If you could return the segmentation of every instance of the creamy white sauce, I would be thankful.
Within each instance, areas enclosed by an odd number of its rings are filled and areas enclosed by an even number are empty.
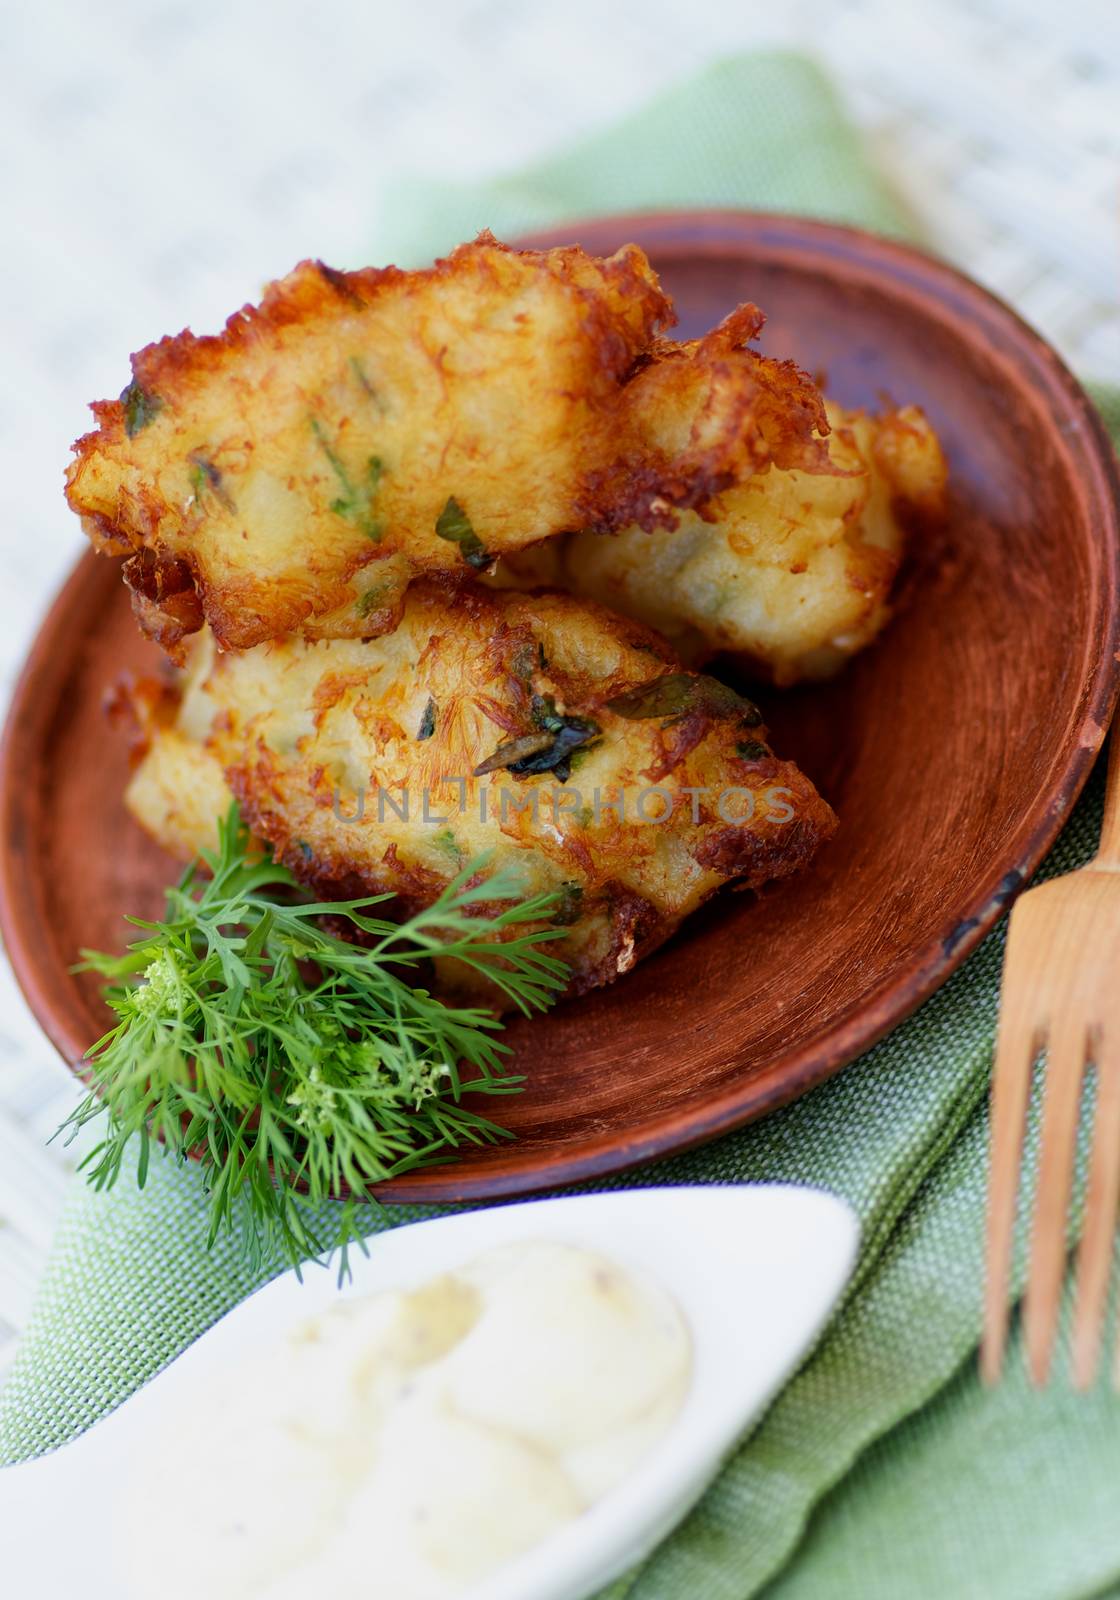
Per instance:
[[[136,1594],[182,1600],[295,1600],[333,1592],[381,1600],[440,1600],[463,1590],[581,1514],[637,1466],[675,1418],[688,1388],[692,1345],[682,1314],[660,1286],[591,1251],[543,1240],[492,1248],[467,1265],[416,1288],[344,1300],[207,1388],[137,1471],[125,1510]]]

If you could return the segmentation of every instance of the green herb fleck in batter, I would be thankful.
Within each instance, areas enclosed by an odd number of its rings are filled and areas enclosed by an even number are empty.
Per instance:
[[[126,433],[130,439],[155,419],[164,405],[159,396],[147,392],[138,384],[133,382],[121,393],[120,402],[123,408]]]
[[[451,495],[437,519],[435,529],[437,536],[444,540],[458,544],[462,558],[477,571],[489,566],[493,560],[476,534],[468,516],[456,498]]]
[[[338,481],[341,492],[330,505],[330,511],[351,522],[375,542],[381,539],[384,529],[374,513],[374,507],[384,468],[380,458],[372,455],[367,458],[362,481],[355,483],[338,454],[328,440],[318,419],[310,417],[311,430]]]

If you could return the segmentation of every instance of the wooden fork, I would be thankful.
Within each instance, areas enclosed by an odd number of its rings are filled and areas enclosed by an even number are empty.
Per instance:
[[[1018,899],[1011,914],[1002,982],[992,1095],[992,1139],[981,1375],[989,1384],[999,1377],[1007,1338],[1009,1275],[1025,1126],[1034,1064],[1043,1048],[1047,1050],[1042,1131],[1023,1322],[1028,1371],[1036,1386],[1047,1382],[1059,1311],[1067,1249],[1067,1223],[1084,1075],[1089,1063],[1096,1069],[1097,1091],[1083,1237],[1078,1254],[1072,1361],[1073,1383],[1083,1389],[1095,1377],[1107,1305],[1120,1184],[1120,727],[1111,739],[1104,817],[1097,857],[1083,869],[1032,888]]]

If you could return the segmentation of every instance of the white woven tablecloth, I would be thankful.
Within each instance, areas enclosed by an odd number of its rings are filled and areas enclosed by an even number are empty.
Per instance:
[[[719,0],[428,0],[409,6],[206,0],[38,0],[34,7],[5,7],[0,112],[0,197],[6,246],[0,258],[4,335],[0,379],[0,512],[4,533],[0,597],[0,693],[6,695],[46,603],[82,544],[61,496],[61,472],[89,399],[115,395],[127,380],[127,353],[168,331],[209,329],[306,254],[358,266],[383,179],[405,173],[473,178],[514,166],[613,119],[677,77],[729,52],[776,43],[810,49],[832,71],[875,152],[941,249],[1020,308],[1083,374],[1120,383],[1120,7],[1108,0],[790,0],[755,8]],[[0,1366],[27,1311],[71,1159],[44,1141],[73,1103],[74,1086],[31,1020],[6,968],[0,965]]]

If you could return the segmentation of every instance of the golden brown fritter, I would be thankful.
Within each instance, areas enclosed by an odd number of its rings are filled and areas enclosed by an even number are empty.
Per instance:
[[[834,472],[791,470],[782,462],[715,497],[701,513],[685,512],[673,532],[632,527],[609,539],[586,533],[539,546],[501,562],[494,581],[527,589],[537,583],[560,586],[656,627],[693,666],[719,653],[738,657],[743,666],[782,685],[831,675],[877,636],[890,615],[888,598],[904,552],[906,522],[935,519],[943,512],[946,466],[935,432],[915,406],[874,416],[829,405],[831,431],[826,442]]]
[[[242,648],[301,628],[327,635],[377,634],[394,626],[404,588],[417,571],[470,571],[490,555],[574,525],[574,506],[587,498],[586,477],[611,441],[608,426],[622,383],[672,310],[642,252],[631,246],[602,262],[576,248],[517,253],[484,236],[427,271],[373,270],[344,273],[307,261],[232,318],[221,336],[167,338],[133,357],[133,382],[118,401],[94,406],[99,428],[77,443],[67,493],[98,548],[133,555],[126,570],[144,627],[168,645],[206,619],[222,643]]]
[[[401,913],[431,902],[464,865],[489,850],[493,866],[514,869],[526,894],[552,888],[562,895],[556,919],[568,929],[556,949],[572,966],[571,993],[610,981],[668,936],[684,917],[726,882],[752,888],[801,868],[835,827],[834,815],[799,769],[771,753],[756,709],[716,680],[685,672],[661,639],[644,628],[563,594],[523,595],[468,586],[452,596],[437,580],[413,584],[395,633],[371,641],[289,639],[241,653],[216,654],[206,634],[195,645],[187,690],[176,707],[159,696],[136,696],[148,744],[128,791],[130,809],[159,842],[187,854],[210,840],[229,785],[253,830],[297,876],[327,899],[392,890]]]
[[[770,464],[828,473],[827,424],[819,394],[803,372],[744,348],[763,322],[754,306],[743,307],[704,340],[677,345],[655,335],[675,317],[643,253],[632,245],[601,261],[577,248],[514,252],[485,235],[427,271],[373,270],[343,274],[308,261],[231,319],[221,336],[168,338],[133,357],[133,381],[118,401],[94,405],[99,427],[76,443],[67,496],[99,550],[122,556],[141,625],[170,650],[206,620],[222,645],[244,648],[300,630],[309,637],[371,637],[393,630],[410,580],[423,573],[469,576],[498,557],[569,529],[674,528],[681,510],[704,510],[713,497]]]
[[[659,337],[627,390],[618,450],[606,473],[595,477],[593,498],[576,527],[594,533],[637,526],[645,530],[677,528],[680,510],[694,510],[707,517],[717,495],[774,467],[829,474],[834,471],[825,437],[830,429],[824,399],[813,380],[792,362],[766,357],[748,347],[764,327],[765,317],[756,305],[743,303],[702,339],[679,343]]]

